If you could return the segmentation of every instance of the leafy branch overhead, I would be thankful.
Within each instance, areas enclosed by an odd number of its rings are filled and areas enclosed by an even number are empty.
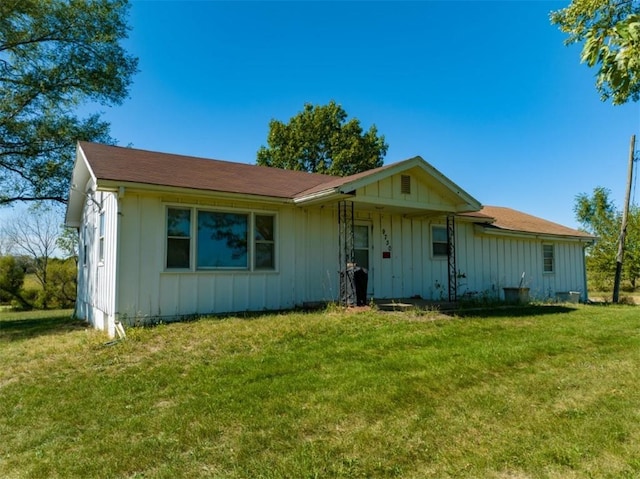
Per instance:
[[[133,74],[137,71],[137,59],[127,54],[119,43],[127,34],[128,28],[125,19],[128,7],[128,0],[95,0],[77,1],[55,0],[1,0],[0,8],[0,205],[21,201],[53,200],[65,202],[77,140],[112,142],[108,132],[108,124],[100,119],[99,114],[90,114],[83,118],[76,113],[77,108],[86,103],[110,106],[119,104],[126,98]]]
[[[302,111],[290,119],[288,124],[274,119],[269,123],[268,147],[261,146],[257,154],[257,164],[286,169],[313,172],[341,176],[346,176],[381,166],[388,147],[383,136],[379,136],[375,125],[371,126],[368,131],[364,132],[358,119],[353,118],[347,122],[347,114],[341,106],[332,101],[323,106],[306,103]]]
[[[640,3],[636,0],[573,0],[569,6],[551,13],[551,23],[558,25],[562,32],[569,34],[565,44],[570,44],[583,42],[581,61],[592,67],[597,67],[596,80],[596,87],[603,100],[611,99],[614,105],[623,104],[630,100],[637,101],[640,97]]]

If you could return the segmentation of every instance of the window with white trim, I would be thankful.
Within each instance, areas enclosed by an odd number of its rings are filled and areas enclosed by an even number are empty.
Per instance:
[[[432,235],[432,257],[447,257],[448,251],[447,230],[445,226],[437,225],[433,225],[431,229]]]
[[[105,245],[105,213],[101,212],[99,216],[99,261],[102,262],[104,261]]]
[[[543,273],[554,273],[554,245],[550,244],[543,244]]]
[[[182,208],[167,208],[167,233],[166,256],[166,269],[189,269],[191,264],[190,262],[191,240],[191,210]]]
[[[275,215],[269,214],[176,207],[167,207],[166,269],[205,270],[275,270],[276,261],[275,250]]]
[[[274,224],[274,215],[255,215],[254,240],[255,240],[254,269],[259,270],[271,270],[275,269],[275,247]]]

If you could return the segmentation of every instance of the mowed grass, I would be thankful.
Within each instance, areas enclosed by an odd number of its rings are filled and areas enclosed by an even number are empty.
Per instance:
[[[634,306],[540,306],[471,314],[476,316],[445,318],[434,313],[326,312],[264,315],[251,318],[207,319],[128,331],[128,340],[109,345],[104,336],[70,319],[68,313],[40,318],[0,314],[0,478],[354,478],[377,477],[426,478],[619,478],[640,476],[640,312]]]

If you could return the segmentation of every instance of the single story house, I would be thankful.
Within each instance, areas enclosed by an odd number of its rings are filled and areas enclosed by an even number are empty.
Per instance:
[[[584,250],[594,239],[591,235],[508,208],[485,206],[419,156],[347,177],[339,177],[82,142],[78,143],[65,222],[79,231],[79,258],[77,316],[114,336],[116,322],[123,324],[211,313],[288,309],[308,303],[344,300],[349,268],[355,265],[368,270],[367,295],[376,298],[418,298],[453,301],[465,295],[483,294],[502,298],[504,287],[527,285],[533,298],[554,298],[557,292],[578,291],[586,301],[586,277]]]

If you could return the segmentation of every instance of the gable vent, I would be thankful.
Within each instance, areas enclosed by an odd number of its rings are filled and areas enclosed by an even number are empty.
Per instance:
[[[411,192],[411,177],[408,175],[401,175],[401,193],[404,194],[410,194]]]

